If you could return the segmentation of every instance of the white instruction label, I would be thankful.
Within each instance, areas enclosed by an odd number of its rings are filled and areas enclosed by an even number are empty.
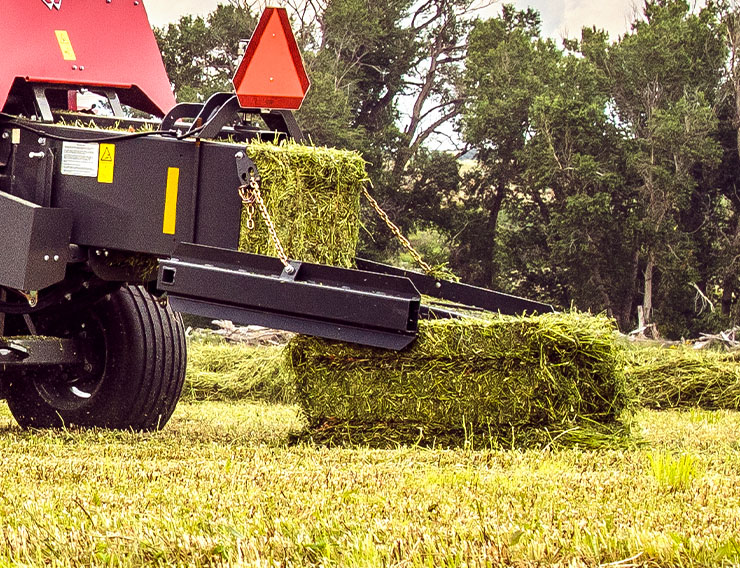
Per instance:
[[[99,155],[99,144],[91,143],[63,142],[61,166],[61,174],[66,175],[85,177],[98,177]]]

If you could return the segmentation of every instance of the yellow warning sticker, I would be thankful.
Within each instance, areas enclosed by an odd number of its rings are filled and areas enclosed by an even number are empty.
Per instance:
[[[65,30],[56,30],[55,32],[64,60],[69,61],[76,61],[77,58],[67,31]]]
[[[176,231],[177,203],[179,184],[179,168],[170,167],[168,170],[166,190],[163,229],[164,234],[174,235]]]
[[[100,144],[99,154],[98,177],[98,182],[111,184],[113,183],[115,160],[115,145],[111,144]]]

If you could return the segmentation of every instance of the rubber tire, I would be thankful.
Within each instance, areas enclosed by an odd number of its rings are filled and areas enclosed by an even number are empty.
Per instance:
[[[171,417],[181,393],[186,369],[186,346],[182,319],[168,307],[163,307],[144,288],[126,286],[100,300],[72,323],[65,321],[65,330],[39,328],[39,333],[75,337],[84,321],[87,349],[96,351],[92,383],[94,387],[81,398],[70,401],[48,395],[48,385],[69,390],[64,378],[50,375],[50,371],[34,372],[9,382],[7,392],[7,403],[15,419],[23,428],[45,428],[79,426],[142,431],[162,429]]]

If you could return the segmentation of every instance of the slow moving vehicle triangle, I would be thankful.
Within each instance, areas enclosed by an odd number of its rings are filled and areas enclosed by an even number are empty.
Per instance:
[[[296,41],[291,30],[286,10],[282,8],[266,8],[254,32],[233,81],[240,104],[243,108],[261,108],[294,110],[299,108],[309,88],[309,82]]]

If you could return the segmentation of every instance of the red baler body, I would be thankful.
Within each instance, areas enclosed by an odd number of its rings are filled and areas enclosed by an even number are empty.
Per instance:
[[[117,89],[123,103],[159,115],[164,115],[175,103],[170,83],[142,1],[131,0],[0,0],[0,109],[4,105],[15,81],[19,79],[34,83],[65,84],[88,87],[111,87]]]

